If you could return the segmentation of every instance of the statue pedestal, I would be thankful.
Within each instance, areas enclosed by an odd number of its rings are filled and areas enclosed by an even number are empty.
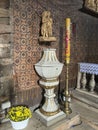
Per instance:
[[[39,41],[42,42],[55,42],[56,41],[56,37],[46,37],[40,36]]]
[[[62,111],[58,111],[60,112],[53,116],[46,116],[41,113],[39,109],[35,111],[37,117],[37,119],[38,117],[45,126],[50,126],[63,119],[67,117],[66,116],[64,112]]]
[[[47,116],[52,116],[58,113],[59,113],[60,109],[59,111],[59,106],[55,101],[55,96],[56,96],[54,92],[54,90],[57,86],[59,83],[60,82],[56,79],[54,80],[49,80],[51,81],[45,80],[47,81],[43,80],[40,80],[39,83],[41,86],[41,88],[42,86],[45,91],[44,95],[45,99],[45,102],[40,110],[40,112]]]

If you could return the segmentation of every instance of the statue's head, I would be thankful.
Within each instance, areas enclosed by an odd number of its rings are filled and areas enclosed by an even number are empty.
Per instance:
[[[47,11],[45,11],[42,13],[42,17],[46,17],[47,15]]]

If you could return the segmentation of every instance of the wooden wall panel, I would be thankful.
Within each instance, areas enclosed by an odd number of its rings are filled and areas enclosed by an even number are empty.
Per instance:
[[[0,99],[4,101],[5,98],[5,101],[8,97],[10,99],[12,97],[13,93],[13,83],[12,68],[13,63],[12,58],[12,40],[11,35],[13,31],[12,30],[12,25],[10,25],[10,9],[9,11],[10,6],[8,5],[10,5],[10,1],[8,0],[2,0],[2,1],[0,0]]]

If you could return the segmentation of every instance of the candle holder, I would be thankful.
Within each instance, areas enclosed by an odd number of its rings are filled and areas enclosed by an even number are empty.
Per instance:
[[[64,92],[65,96],[64,107],[64,111],[66,114],[67,115],[72,113],[72,109],[70,107],[71,96],[70,95],[68,85],[69,75],[68,77],[69,71],[69,64],[65,64],[66,66],[66,73],[65,80],[66,78],[65,91]]]
[[[70,107],[70,103],[71,99],[69,91],[68,84],[69,76],[68,78],[69,70],[70,56],[70,26],[71,22],[70,18],[66,18],[66,39],[65,37],[66,43],[66,48],[65,57],[65,61],[66,65],[65,63],[66,67],[66,74],[65,79],[66,81],[64,93],[65,95],[64,107],[64,111],[67,115],[71,113],[72,113],[72,111]]]

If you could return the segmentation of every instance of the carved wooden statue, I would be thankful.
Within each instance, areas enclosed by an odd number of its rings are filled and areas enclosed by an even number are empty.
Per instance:
[[[96,12],[98,12],[98,0],[96,0],[95,4],[96,2]]]
[[[93,0],[85,0],[85,4],[87,7],[91,7],[89,6],[94,7],[95,5],[95,1]]]
[[[44,11],[42,15],[42,22],[41,31],[41,35],[44,37],[51,37],[52,35],[52,27],[53,21],[51,17],[51,13],[48,11]]]
[[[94,11],[98,12],[98,0],[85,0],[85,7],[86,7]]]

